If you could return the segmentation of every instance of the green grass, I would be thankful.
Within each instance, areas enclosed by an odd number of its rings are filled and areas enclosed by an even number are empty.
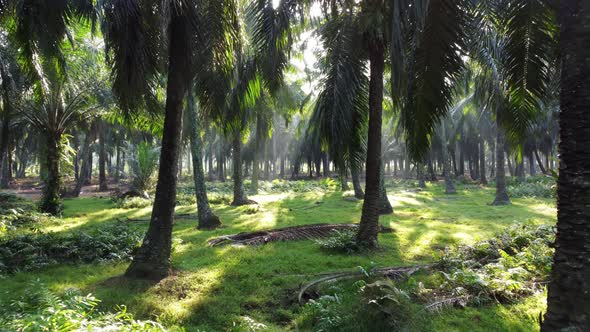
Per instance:
[[[325,253],[312,241],[274,243],[259,247],[206,247],[207,239],[224,234],[313,223],[347,223],[359,221],[362,202],[345,201],[340,192],[319,192],[270,194],[250,197],[260,203],[260,208],[254,214],[245,207],[214,205],[214,210],[222,219],[225,227],[214,231],[198,231],[195,220],[180,219],[176,222],[173,236],[183,242],[176,244],[172,260],[177,274],[156,284],[120,278],[128,263],[54,267],[35,272],[21,273],[8,277],[0,283],[0,296],[15,296],[34,279],[39,279],[58,292],[74,286],[90,292],[103,301],[99,307],[105,310],[124,303],[137,318],[159,319],[164,325],[184,327],[188,331],[222,331],[230,329],[247,317],[264,324],[272,331],[295,329],[294,323],[303,312],[296,302],[297,291],[301,284],[314,279],[314,275],[323,272],[362,267],[404,265],[433,260],[432,253],[448,245],[472,242],[490,237],[508,225],[519,222],[533,224],[554,223],[556,218],[555,202],[550,199],[515,198],[512,205],[496,207],[487,204],[493,200],[494,188],[480,188],[472,186],[459,186],[457,195],[446,196],[438,184],[419,192],[396,187],[388,190],[395,214],[381,217],[381,223],[393,228],[394,232],[380,235],[381,249],[375,253],[354,255],[333,255]],[[429,329],[437,331],[529,331],[538,329],[536,319],[545,306],[541,295],[511,306],[496,306],[450,310],[432,316]],[[108,198],[86,198],[65,201],[64,223],[49,226],[47,230],[65,232],[101,227],[126,217],[147,219],[151,208],[125,210],[116,208]],[[196,206],[177,207],[178,212],[195,212]],[[138,224],[133,227],[147,228],[147,224]]]

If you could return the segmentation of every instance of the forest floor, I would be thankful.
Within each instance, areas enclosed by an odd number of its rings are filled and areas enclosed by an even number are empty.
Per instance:
[[[156,283],[129,280],[121,277],[127,266],[128,262],[79,265],[65,265],[11,275],[0,282],[0,296],[20,294],[34,280],[40,280],[51,289],[59,292],[74,287],[93,294],[102,301],[99,308],[105,311],[122,304],[138,318],[155,319],[170,327],[182,327],[188,331],[267,330],[271,331],[308,330],[299,323],[304,320],[305,308],[297,304],[297,293],[302,284],[317,278],[323,272],[375,267],[398,266],[430,262],[435,259],[433,255],[449,245],[466,244],[487,238],[515,223],[534,224],[554,224],[556,220],[555,200],[548,198],[515,198],[510,206],[490,206],[495,188],[475,185],[457,185],[457,195],[445,195],[440,184],[429,184],[426,190],[418,191],[414,186],[392,185],[387,190],[395,212],[380,219],[382,224],[393,229],[391,233],[380,234],[380,250],[372,253],[344,255],[326,253],[313,241],[276,242],[257,247],[207,246],[207,240],[217,236],[241,232],[315,223],[353,223],[359,221],[362,202],[344,198],[342,192],[331,190],[304,192],[267,193],[249,197],[260,203],[256,206],[232,207],[220,200],[213,207],[225,226],[215,231],[200,231],[195,228],[196,221],[191,219],[177,219],[174,229],[174,249],[172,263],[176,271],[174,275]],[[425,325],[416,325],[412,331],[537,331],[539,313],[544,310],[544,294],[539,294],[516,304],[448,309],[432,314]],[[50,225],[44,230],[63,233],[89,230],[120,222],[125,218],[137,219],[148,218],[151,208],[121,209],[106,196],[66,199],[63,222]],[[177,213],[195,213],[196,205],[177,206]],[[147,223],[136,222],[131,227],[147,229]]]

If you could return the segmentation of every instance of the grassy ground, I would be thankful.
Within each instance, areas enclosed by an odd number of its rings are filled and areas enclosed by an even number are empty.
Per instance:
[[[182,326],[188,331],[223,331],[250,320],[264,324],[272,331],[294,330],[302,311],[295,299],[299,286],[322,272],[362,267],[403,265],[431,261],[433,253],[447,245],[472,242],[490,237],[504,227],[517,222],[535,224],[554,223],[556,217],[555,202],[550,199],[514,199],[511,206],[496,207],[487,205],[493,198],[494,189],[474,186],[458,186],[458,195],[446,196],[440,186],[436,185],[419,192],[398,187],[390,188],[388,194],[396,213],[381,218],[382,224],[393,228],[394,232],[380,235],[381,250],[372,254],[350,255],[331,255],[321,251],[313,241],[274,243],[259,247],[206,247],[206,240],[219,235],[278,227],[318,223],[343,223],[358,222],[362,203],[345,200],[340,192],[320,192],[269,194],[250,197],[260,203],[259,208],[214,205],[215,212],[221,217],[225,227],[215,231],[200,231],[195,228],[196,220],[178,219],[174,228],[175,249],[172,259],[177,274],[156,284],[127,280],[121,277],[128,263],[55,267],[36,272],[19,273],[0,282],[0,296],[11,296],[21,291],[34,279],[40,279],[51,288],[59,291],[72,287],[80,288],[103,300],[101,310],[123,303],[140,318],[158,319],[167,326]],[[533,331],[538,329],[537,317],[544,308],[543,296],[539,295],[516,305],[446,310],[429,318],[428,329],[435,331]],[[150,208],[126,210],[116,208],[109,198],[68,199],[65,203],[64,223],[49,226],[51,231],[64,232],[100,227],[126,217],[141,218],[149,216]],[[181,206],[176,209],[181,212],[195,212],[195,206]],[[136,223],[135,227],[146,228],[147,224]]]

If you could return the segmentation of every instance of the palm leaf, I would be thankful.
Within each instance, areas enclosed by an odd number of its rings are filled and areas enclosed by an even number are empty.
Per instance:
[[[425,18],[424,29],[419,35],[409,77],[412,77],[408,85],[408,90],[402,110],[402,123],[406,134],[408,150],[413,160],[422,160],[429,147],[430,138],[437,123],[447,112],[453,98],[453,83],[458,77],[463,66],[462,54],[465,50],[465,30],[468,24],[467,11],[468,7],[467,1],[437,0],[431,0],[428,6],[428,10]]]
[[[503,119],[509,135],[512,140],[521,141],[539,110],[539,101],[546,93],[551,76],[551,68],[556,66],[557,43],[555,38],[557,33],[556,13],[546,0],[524,0],[522,1],[512,1],[503,11],[503,22],[506,28],[507,34],[502,62],[506,72],[509,100],[509,110],[504,113]]]

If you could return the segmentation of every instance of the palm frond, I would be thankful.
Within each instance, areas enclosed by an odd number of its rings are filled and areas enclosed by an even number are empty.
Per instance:
[[[146,101],[153,101],[157,99],[154,94],[157,84],[158,73],[161,68],[160,55],[157,51],[161,49],[161,35],[158,29],[158,19],[153,9],[150,5],[152,1],[128,0],[111,0],[104,6],[105,23],[103,27],[103,32],[105,40],[105,47],[111,61],[113,91],[121,108],[128,113],[137,112],[139,107],[146,105]]]
[[[405,103],[402,109],[402,121],[407,140],[408,151],[414,160],[422,160],[429,147],[430,137],[438,121],[447,113],[453,97],[453,82],[457,79],[463,65],[462,55],[465,51],[465,29],[468,23],[467,10],[469,4],[465,1],[439,0],[431,0],[428,7],[423,30],[418,38],[416,49],[409,77],[411,77]]]
[[[365,140],[365,134],[368,105],[368,80],[366,74],[366,55],[362,46],[363,37],[358,28],[358,23],[352,15],[347,14],[332,19],[323,26],[320,32],[326,53],[322,61],[323,65],[326,69],[326,75],[322,80],[320,86],[320,92],[315,104],[307,134],[317,136],[323,145],[328,147],[331,158],[341,170],[346,167],[358,167],[364,162]]]
[[[547,1],[539,0],[525,0],[523,1],[513,1],[505,8],[503,20],[507,33],[504,55],[502,60],[506,73],[509,97],[508,110],[503,117],[509,138],[518,141],[523,137],[539,109],[539,100],[545,96],[550,79],[551,68],[556,66],[557,43],[555,37],[557,33],[556,14],[554,10]]]

